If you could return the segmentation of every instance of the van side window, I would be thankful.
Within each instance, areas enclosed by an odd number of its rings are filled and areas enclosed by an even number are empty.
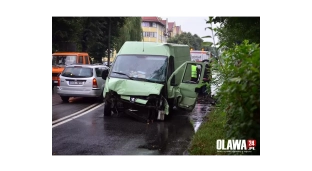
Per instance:
[[[84,56],[84,58],[85,64],[89,64],[88,57],[89,56]]]
[[[78,64],[83,64],[83,57],[81,56],[79,56],[79,59]]]
[[[102,77],[102,69],[98,68],[95,68],[96,76],[98,77]]]

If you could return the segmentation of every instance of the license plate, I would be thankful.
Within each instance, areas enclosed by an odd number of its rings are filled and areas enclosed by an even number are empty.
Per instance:
[[[58,81],[54,81],[54,83],[58,83]]]
[[[84,83],[80,81],[70,81],[69,84],[72,85],[82,85]]]

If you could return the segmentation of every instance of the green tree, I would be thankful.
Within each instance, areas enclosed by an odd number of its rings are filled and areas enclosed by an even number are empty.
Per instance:
[[[54,52],[57,50],[64,48],[65,47],[61,47],[64,42],[72,42],[76,45],[78,41],[79,43],[79,36],[81,32],[81,18],[79,17],[52,17],[52,52]]]
[[[90,56],[95,58],[95,61],[101,61],[101,60],[108,48],[109,24],[111,25],[111,50],[114,48],[119,37],[120,29],[125,23],[125,17],[52,17],[52,52],[61,48],[62,43],[67,42],[71,42],[76,45],[78,51],[83,51],[88,52]]]
[[[189,46],[194,50],[201,50],[202,48],[203,39],[202,39],[197,35],[196,34],[192,35],[189,31],[188,33],[184,32],[183,33],[174,37],[168,39],[167,42],[170,43],[185,44]]]
[[[119,28],[122,27],[125,21],[125,17],[86,17],[83,21],[83,30],[81,36],[81,40],[82,50],[88,52],[90,56],[92,56],[96,62],[101,62],[103,56],[105,56],[108,49],[109,24],[111,24],[111,49],[109,50],[113,50],[116,40],[117,42],[117,37],[119,36],[120,30]]]
[[[120,29],[120,33],[118,38],[116,39],[115,44],[115,48],[117,51],[118,52],[122,45],[127,41],[141,41],[142,39],[142,33],[143,31],[141,25],[141,17],[127,17],[125,20],[125,24]]]
[[[224,46],[229,47],[234,47],[235,44],[241,44],[244,40],[248,40],[251,44],[252,43],[260,44],[260,17],[215,17],[213,20],[214,23],[220,23],[220,28],[218,31],[218,35],[217,35],[220,41],[224,43]]]

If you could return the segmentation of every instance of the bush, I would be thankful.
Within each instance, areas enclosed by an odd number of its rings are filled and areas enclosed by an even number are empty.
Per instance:
[[[218,104],[219,108],[215,111],[218,113],[226,112],[226,121],[227,139],[256,139],[257,141],[256,150],[253,154],[260,154],[260,48],[258,44],[250,44],[246,39],[242,44],[238,45],[231,49],[226,50],[221,56],[218,65],[214,64],[214,68],[218,67],[219,77],[214,79],[214,84],[220,85],[217,94]],[[220,64],[221,61],[222,67]]]
[[[227,49],[218,60],[213,61],[213,72],[214,74],[212,84],[216,86],[217,100],[217,106],[209,116],[209,121],[203,124],[193,138],[189,151],[193,155],[224,155],[247,154],[260,155],[260,49],[258,44],[249,44],[248,41],[244,41],[241,45],[238,45],[231,49]],[[252,153],[219,153],[216,149],[216,139],[257,139],[256,150]]]
[[[221,138],[219,137],[224,137],[226,133],[225,128],[225,113],[217,113],[213,111],[211,111],[208,115],[208,122],[204,122],[200,127],[193,139],[189,148],[188,151],[191,155],[227,155],[227,153],[221,152],[217,152],[216,145],[216,140]]]

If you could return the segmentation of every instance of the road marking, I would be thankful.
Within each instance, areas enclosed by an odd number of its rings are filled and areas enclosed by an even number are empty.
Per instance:
[[[66,120],[60,122],[54,125],[52,125],[52,129],[53,128],[57,126],[61,125],[65,123],[75,119],[88,113],[102,106],[104,103],[101,103],[99,104],[93,108],[82,113]]]
[[[83,112],[97,105],[97,103],[94,104],[89,106],[85,108],[70,115],[64,117],[56,120],[51,122],[53,123],[52,124],[59,122],[73,116]]]

